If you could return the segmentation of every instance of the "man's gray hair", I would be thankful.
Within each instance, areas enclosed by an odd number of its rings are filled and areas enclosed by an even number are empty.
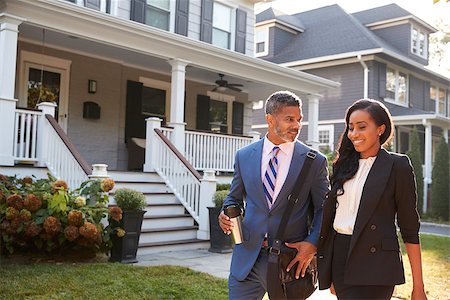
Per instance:
[[[272,115],[277,114],[282,107],[291,106],[295,106],[300,107],[302,106],[302,102],[300,98],[296,95],[293,93],[289,91],[278,91],[269,96],[265,104],[265,112],[266,114],[270,114]]]

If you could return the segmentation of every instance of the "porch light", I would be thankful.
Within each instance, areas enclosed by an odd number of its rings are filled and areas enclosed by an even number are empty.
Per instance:
[[[90,80],[89,78],[88,83],[88,92],[91,93],[96,93],[97,89],[97,81],[95,80]]]

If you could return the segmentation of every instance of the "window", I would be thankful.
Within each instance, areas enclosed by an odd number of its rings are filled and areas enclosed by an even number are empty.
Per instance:
[[[158,28],[165,30],[169,30],[170,26],[170,0],[146,0],[145,17],[145,24]]]
[[[427,34],[423,31],[415,27],[412,27],[411,34],[411,52],[421,57],[426,59],[427,57],[427,38],[428,40]]]
[[[212,44],[226,49],[230,49],[231,32],[232,28],[231,29],[232,20],[231,22],[232,13],[232,9],[229,7],[219,3],[215,2],[213,10],[213,25],[212,40]]]
[[[408,102],[407,97],[407,75],[403,73],[388,67],[386,73],[386,100],[405,106],[407,106]]]
[[[257,28],[255,32],[255,46],[256,56],[264,56],[268,55],[269,34],[268,26],[264,28]]]
[[[320,125],[318,126],[319,136],[319,149],[322,153],[326,153],[334,150],[334,126],[332,125]]]
[[[445,93],[445,89],[437,87],[438,86],[430,86],[430,100],[434,105],[436,114],[445,115],[445,98],[446,100]]]
[[[252,109],[254,110],[263,109],[264,107],[264,101],[262,100],[257,101],[253,102],[253,106]]]
[[[165,125],[165,114],[166,90],[143,86],[142,91],[142,105],[141,110],[142,114],[148,117],[158,117],[162,119]]]

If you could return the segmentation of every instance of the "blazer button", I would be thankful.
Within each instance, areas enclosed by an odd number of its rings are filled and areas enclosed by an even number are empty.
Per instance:
[[[374,224],[373,223],[370,227],[371,230],[376,230],[377,226]]]
[[[321,237],[320,235],[320,239],[324,239],[324,238],[323,234]]]
[[[323,259],[325,257],[323,255],[319,255],[318,257],[319,259]]]
[[[376,252],[376,248],[375,247],[371,247],[370,250],[371,253],[375,253]]]

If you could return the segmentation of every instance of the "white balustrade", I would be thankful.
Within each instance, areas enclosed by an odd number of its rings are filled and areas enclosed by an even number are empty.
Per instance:
[[[172,141],[172,137],[173,135],[174,129],[169,127],[162,127],[160,128],[163,134],[171,141]],[[180,150],[179,148],[178,150]]]
[[[218,171],[232,172],[234,169],[234,157],[237,150],[248,145],[255,140],[251,137],[245,137],[216,134],[192,131],[186,131],[185,146],[185,158],[193,165],[196,170],[208,170],[210,169]]]
[[[160,137],[155,134],[153,141],[157,150],[152,153],[156,156],[152,158],[152,165],[157,173],[162,177],[167,185],[173,192],[193,218],[199,223],[200,186],[201,186],[200,180],[194,175],[162,140]]]
[[[37,155],[37,137],[38,119],[42,112],[36,111],[21,109],[16,109],[14,125],[14,141],[13,154],[14,160],[27,163],[33,163],[38,160]]]

